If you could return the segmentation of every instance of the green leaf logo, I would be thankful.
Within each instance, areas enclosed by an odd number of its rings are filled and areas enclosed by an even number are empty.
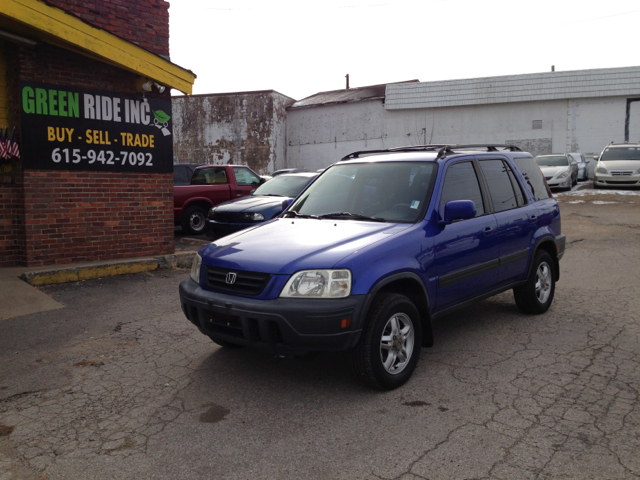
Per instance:
[[[156,110],[158,111],[153,111],[153,113],[155,117],[158,121],[160,123],[168,122],[171,118],[171,117],[161,110]]]

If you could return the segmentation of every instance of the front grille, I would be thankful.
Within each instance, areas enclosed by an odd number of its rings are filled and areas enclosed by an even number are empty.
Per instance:
[[[613,176],[629,176],[633,175],[634,171],[632,170],[627,171],[623,170],[610,170],[610,174]]]
[[[206,270],[205,283],[207,287],[213,290],[244,295],[255,296],[260,295],[271,278],[271,274],[218,268],[205,266]],[[232,273],[236,274],[235,282],[232,284],[227,283],[227,274]]]
[[[213,220],[218,221],[216,222],[231,223],[236,223],[238,222],[238,218],[236,213],[230,212],[219,212],[215,211],[213,215]]]
[[[624,185],[636,185],[639,183],[636,181],[629,180],[627,181],[621,180],[617,181],[613,180],[606,180],[605,183],[609,185],[617,185],[621,186]]]

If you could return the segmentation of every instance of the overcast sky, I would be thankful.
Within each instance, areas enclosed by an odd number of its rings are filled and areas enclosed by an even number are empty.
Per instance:
[[[345,88],[345,75],[350,73],[350,87],[356,87],[416,79],[428,81],[546,72],[554,65],[557,71],[633,66],[639,66],[640,1],[633,0],[582,1],[540,0],[530,2],[493,0],[325,0],[313,2],[276,0],[170,0],[170,47],[172,62],[197,73],[193,94],[234,92],[272,89],[298,100],[319,92]]]

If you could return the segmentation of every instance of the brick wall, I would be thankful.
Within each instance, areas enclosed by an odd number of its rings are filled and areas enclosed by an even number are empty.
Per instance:
[[[169,56],[169,2],[162,0],[45,0],[47,4],[57,7],[76,16],[95,27],[103,29],[123,39],[136,44],[156,54]]]
[[[173,220],[173,175],[117,172],[73,172],[69,171],[25,170],[24,175],[24,194],[27,265],[40,265],[153,255],[173,252],[174,245]]]
[[[0,267],[3,267],[25,263],[25,239],[22,233],[23,229],[24,207],[22,199],[22,186],[21,182],[22,178],[19,168],[19,162],[13,162],[13,171],[12,175],[0,175]]]
[[[18,66],[20,74],[20,80],[48,83],[124,93],[134,94],[137,75],[133,73],[118,68],[55,46],[44,43],[39,43],[34,47],[21,47],[18,51]],[[19,102],[15,104],[19,107]]]
[[[0,266],[19,265],[38,265],[164,254],[174,252],[173,215],[173,182],[171,173],[78,172],[51,170],[21,170],[21,163],[17,162],[12,176],[0,176]],[[135,93],[137,75],[43,42],[34,47],[16,47],[10,67],[13,74],[10,90],[13,100],[10,116],[19,126],[19,80],[33,81],[131,94]],[[170,97],[168,91],[161,96]]]

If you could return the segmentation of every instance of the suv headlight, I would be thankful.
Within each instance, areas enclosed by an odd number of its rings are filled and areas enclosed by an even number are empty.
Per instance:
[[[602,165],[601,164],[596,167],[595,172],[601,174],[605,175],[609,175],[610,174],[608,170]]]
[[[300,271],[294,274],[289,280],[281,292],[280,297],[307,298],[340,298],[349,296],[351,288],[352,282],[351,272],[345,268],[338,270],[310,270]]]
[[[202,257],[197,253],[196,253],[192,263],[190,275],[190,278],[199,284],[200,280],[200,272],[202,261]]]
[[[264,218],[263,214],[257,213],[241,213],[239,216],[240,220],[247,221],[262,221],[265,219]]]
[[[557,178],[565,178],[570,175],[570,171],[568,170],[567,170],[558,175]]]

